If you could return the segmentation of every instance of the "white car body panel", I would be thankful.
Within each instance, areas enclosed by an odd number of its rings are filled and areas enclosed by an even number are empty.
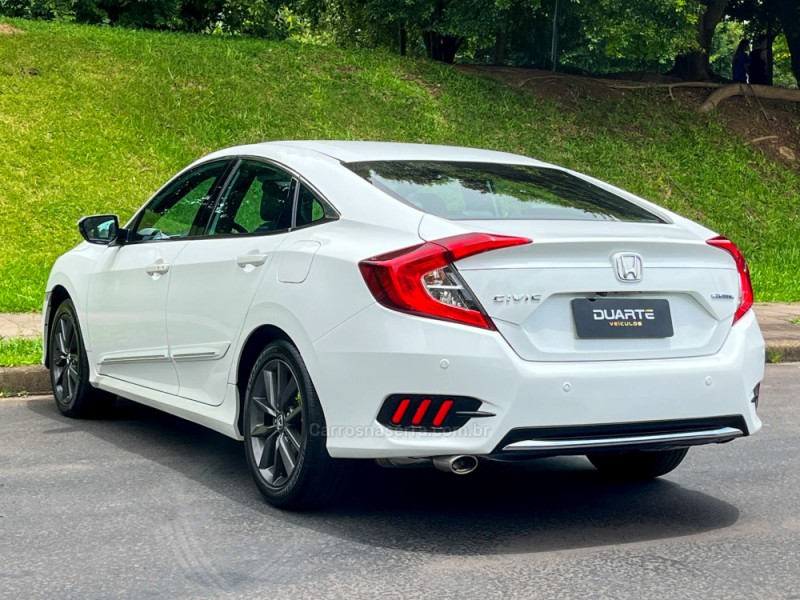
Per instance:
[[[513,428],[635,422],[742,415],[750,435],[762,427],[753,404],[753,391],[763,377],[764,344],[752,310],[731,327],[735,303],[710,300],[710,294],[738,294],[737,270],[731,256],[704,243],[714,232],[626,192],[580,174],[576,175],[655,213],[665,224],[569,221],[447,221],[400,202],[340,165],[340,161],[412,159],[550,165],[513,154],[437,146],[359,142],[279,142],[232,148],[212,154],[193,164],[224,156],[260,157],[282,166],[308,184],[338,211],[339,220],[272,235],[159,241],[108,247],[83,243],[57,260],[47,285],[48,300],[63,290],[73,299],[84,334],[92,385],[196,422],[241,440],[239,360],[250,336],[267,325],[285,333],[303,356],[326,416],[328,450],[332,457],[375,458],[492,453]],[[494,331],[396,312],[378,304],[364,282],[357,262],[380,254],[467,232],[489,232],[533,238],[533,244],[488,252],[459,261],[456,266],[498,328]],[[676,325],[672,339],[582,340],[575,337],[568,304],[576,294],[603,292],[630,294],[643,298],[668,298]],[[453,433],[393,431],[375,421],[385,397],[398,394],[462,394],[480,399],[495,417],[474,419]],[[617,252],[636,252],[644,258],[645,276],[636,286],[614,278],[612,258]],[[496,296],[538,295],[538,300],[494,302]],[[169,267],[164,273],[147,274],[144,269],[160,260]]]
[[[179,396],[212,405],[219,405],[223,400],[229,372],[236,356],[228,351],[241,334],[246,315],[266,273],[275,259],[275,253],[285,240],[284,236],[266,235],[246,238],[210,238],[195,240],[177,257],[170,271],[171,280],[166,319],[171,357],[176,369],[179,383]]]
[[[329,453],[336,457],[396,457],[491,453],[512,428],[652,421],[734,414],[743,415],[752,434],[762,426],[751,401],[753,389],[763,378],[763,340],[752,312],[745,316],[732,331],[722,350],[712,357],[685,359],[544,363],[524,361],[517,356],[499,334],[421,318],[410,319],[375,304],[313,345],[322,369],[313,375],[321,398],[346,397],[349,401],[330,413],[326,408]],[[471,420],[464,428],[448,435],[384,430],[375,424],[376,404],[373,399],[397,392],[407,393],[467,395],[480,398],[497,417]]]
[[[600,236],[595,222],[459,221],[462,232],[479,231],[531,237],[535,243],[472,256],[457,263],[459,271],[504,336],[521,357],[527,360],[555,361],[616,360],[702,356],[717,352],[726,338],[735,307],[732,301],[711,300],[711,294],[738,295],[738,274],[729,257],[676,225],[666,224],[604,223]],[[575,295],[590,294],[597,291],[621,294],[635,294],[637,298],[664,298],[669,300],[673,318],[677,317],[678,328],[673,337],[661,339],[631,339],[615,344],[605,340],[581,340],[574,336],[569,303]],[[633,251],[641,256],[646,266],[643,279],[634,285],[616,279],[612,266],[616,253]],[[419,234],[426,239],[436,239],[455,232],[450,226],[439,231],[432,221],[441,219],[427,215],[423,221]]]
[[[188,242],[171,240],[163,243],[108,247],[90,277],[86,303],[87,319],[84,326],[84,333],[93,352],[94,363],[99,374],[173,394],[178,392],[178,379],[175,365],[170,359],[166,320],[167,297],[172,276],[168,270],[161,272],[152,268],[169,269]]]

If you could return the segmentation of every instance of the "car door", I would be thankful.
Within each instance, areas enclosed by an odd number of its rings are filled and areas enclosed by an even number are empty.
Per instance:
[[[256,291],[272,263],[275,252],[283,242],[292,224],[292,211],[295,199],[296,181],[288,172],[267,162],[254,159],[242,159],[235,167],[220,195],[205,236],[191,241],[176,259],[171,270],[171,281],[167,304],[167,325],[171,357],[178,374],[180,396],[210,405],[219,405],[224,397],[233,357],[233,349]]]
[[[178,393],[178,376],[169,356],[166,323],[167,294],[170,283],[172,266],[191,238],[205,232],[214,198],[231,163],[229,159],[204,163],[180,175],[159,191],[129,225],[129,238],[124,244],[108,246],[102,261],[91,277],[87,301],[87,326],[92,355],[99,374],[171,394]]]

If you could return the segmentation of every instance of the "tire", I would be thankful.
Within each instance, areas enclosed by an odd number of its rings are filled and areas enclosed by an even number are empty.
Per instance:
[[[89,365],[84,343],[74,305],[70,299],[66,299],[60,304],[55,312],[49,331],[48,350],[51,383],[56,404],[61,413],[72,418],[81,418],[98,416],[112,408],[115,397],[91,386],[89,382]]]
[[[671,472],[681,463],[688,452],[688,448],[670,450],[656,451],[639,451],[615,454],[599,454],[587,456],[591,463],[603,474],[613,479],[628,481],[640,481],[652,479]]]
[[[310,376],[296,347],[287,341],[279,340],[269,344],[258,357],[250,375],[245,395],[243,424],[246,457],[250,471],[259,490],[270,504],[283,509],[304,510],[322,507],[336,500],[345,487],[350,475],[350,461],[332,459],[326,450],[325,418]]]

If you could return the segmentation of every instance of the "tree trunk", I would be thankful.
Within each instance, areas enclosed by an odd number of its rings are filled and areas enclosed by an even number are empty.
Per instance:
[[[444,62],[450,64],[454,63],[455,56],[465,39],[461,37],[443,34],[433,31],[424,31],[423,37],[428,57],[433,60]]]
[[[707,9],[699,15],[697,25],[697,40],[700,50],[687,53],[676,57],[675,64],[670,73],[685,80],[698,81],[707,81],[715,78],[710,66],[710,58],[711,46],[715,30],[724,15],[729,0],[706,0]]]
[[[509,23],[509,10],[503,10],[500,16],[500,21],[496,30],[494,50],[493,63],[496,65],[501,65],[505,63],[505,55],[507,43]]]
[[[401,56],[407,56],[407,32],[406,28],[404,24],[401,24],[399,30],[399,51]]]
[[[776,4],[778,15],[786,37],[791,57],[791,65],[792,71],[799,85],[800,85],[800,4],[795,0],[778,0]]]
[[[694,51],[676,57],[674,66],[669,74],[680,78],[686,81],[709,81],[713,79],[713,74],[710,69],[709,55],[706,52]]]

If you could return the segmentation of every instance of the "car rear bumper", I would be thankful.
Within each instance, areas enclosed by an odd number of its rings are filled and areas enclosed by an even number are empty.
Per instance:
[[[714,443],[725,443],[747,434],[748,428],[742,416],[735,415],[701,419],[688,419],[673,421],[654,421],[642,423],[619,423],[590,426],[546,428],[517,428],[508,433],[489,457],[499,460],[513,460],[532,457],[640,450],[662,450]]]
[[[754,391],[764,374],[764,342],[752,310],[733,327],[718,354],[695,358],[553,363],[523,361],[509,346],[499,333],[401,314],[372,305],[316,341],[308,363],[326,415],[327,447],[333,457],[370,458],[424,457],[455,454],[470,454],[500,459],[539,455],[577,454],[630,449],[656,449],[726,441],[757,432],[761,426],[754,401]],[[385,399],[392,394],[462,395],[482,400],[480,410],[495,416],[472,419],[459,429],[447,432],[404,431],[385,427],[375,420]],[[559,438],[557,433],[584,427],[584,432]],[[673,423],[697,421],[695,428],[675,427]]]

